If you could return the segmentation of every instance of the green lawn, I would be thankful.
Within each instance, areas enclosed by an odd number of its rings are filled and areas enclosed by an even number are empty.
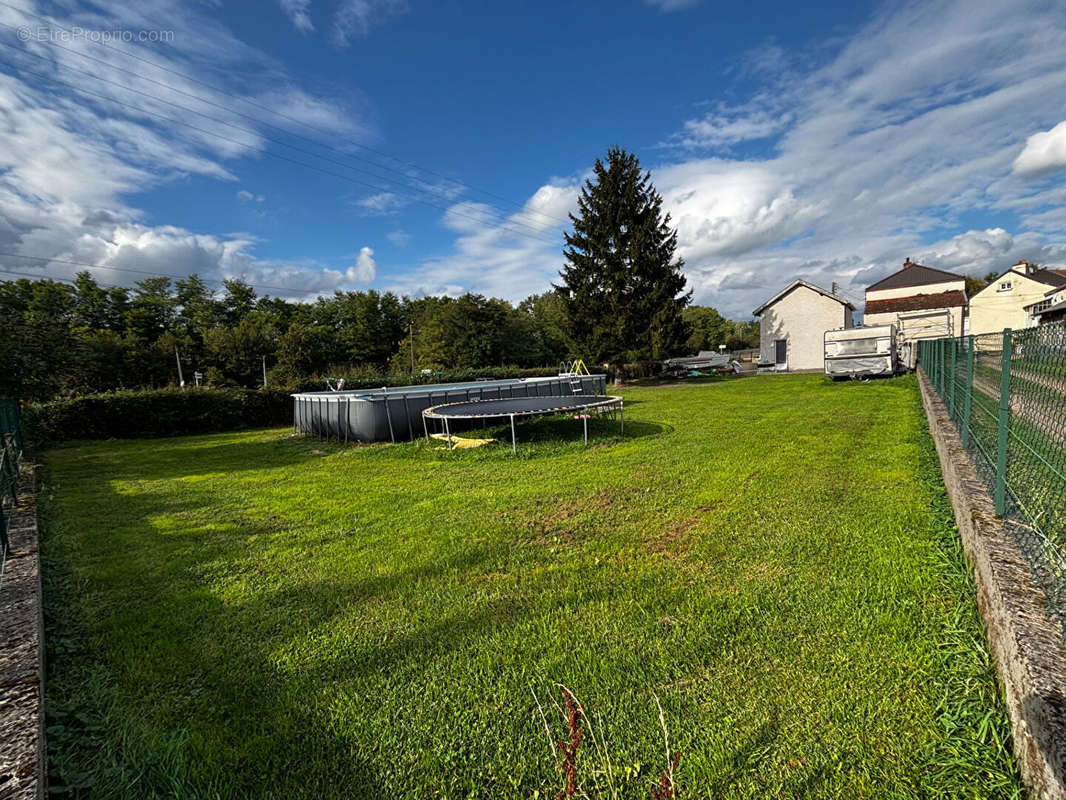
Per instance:
[[[606,744],[619,797],[647,797],[666,760],[656,698],[680,761],[676,777],[681,797],[1019,797],[1004,714],[913,378],[833,385],[819,376],[769,377],[626,389],[626,437],[604,422],[587,450],[574,420],[521,424],[519,457],[506,444],[451,454],[424,443],[349,447],[296,438],[281,429],[161,440],[94,442],[50,450],[42,502],[49,644],[49,734],[53,785],[86,788],[92,797],[273,798],[553,797],[562,784],[533,692],[554,734],[562,735],[557,683],[571,687],[595,723],[596,744]],[[581,788],[594,797],[610,794],[591,735],[577,756]]]

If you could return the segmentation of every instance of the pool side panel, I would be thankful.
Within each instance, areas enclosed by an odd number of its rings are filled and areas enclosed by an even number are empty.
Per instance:
[[[303,434],[346,441],[375,442],[408,441],[424,435],[422,411],[430,406],[456,402],[538,396],[570,395],[575,393],[569,376],[523,380],[487,381],[460,387],[449,384],[401,387],[371,391],[351,392],[315,392],[294,394],[294,428]],[[606,394],[606,375],[580,376],[582,394]]]

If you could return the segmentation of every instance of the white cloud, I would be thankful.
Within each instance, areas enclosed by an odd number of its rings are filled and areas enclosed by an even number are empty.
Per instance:
[[[386,234],[386,238],[395,246],[401,248],[407,246],[411,240],[411,235],[402,230],[395,230]]]
[[[788,113],[776,114],[766,109],[738,110],[721,108],[717,111],[710,113],[701,118],[684,122],[684,130],[677,139],[677,143],[685,147],[697,147],[708,148],[767,138],[783,130],[791,120]]]
[[[741,317],[797,276],[828,287],[834,280],[859,301],[865,286],[899,267],[906,257],[977,276],[1024,258],[1042,263],[1062,263],[1066,256],[1062,233],[1066,218],[1066,188],[1058,182],[1036,183],[1020,179],[1032,170],[1057,164],[1066,92],[1066,18],[1038,0],[1006,4],[989,0],[936,0],[932,2],[887,5],[858,30],[820,51],[818,62],[801,71],[795,65],[809,62],[808,55],[789,55],[774,43],[767,57],[740,71],[745,83],[758,76],[762,82],[748,102],[716,106],[683,126],[666,142],[691,148],[724,148],[765,137],[773,141],[772,154],[759,158],[712,158],[659,150],[662,163],[646,163],[679,232],[679,248],[696,301],[717,305],[725,313]],[[562,263],[559,229],[545,228],[545,235],[560,241],[555,246],[506,234],[497,224],[445,215],[445,223],[459,235],[452,254],[423,264],[406,285],[418,288],[495,292],[512,299],[546,288]],[[469,203],[458,207],[476,217],[487,211]],[[1018,168],[1019,153],[1030,150],[1041,156],[1024,159]],[[997,223],[1003,217],[1018,221],[1009,228]],[[973,225],[983,215],[996,224]]]
[[[545,292],[557,278],[562,262],[562,233],[569,212],[575,211],[581,178],[556,179],[537,190],[518,212],[501,218],[498,211],[486,205],[467,201],[453,204],[442,218],[442,225],[459,234],[452,253],[444,257],[428,259],[407,274],[394,279],[391,289],[414,296],[432,294],[457,295],[469,290],[516,301],[530,294]]]
[[[333,36],[335,43],[341,46],[347,46],[353,38],[365,37],[373,26],[381,23],[387,18],[405,13],[409,10],[406,0],[343,0],[335,15]]]
[[[311,124],[344,141],[368,137],[368,129],[342,104],[303,92],[277,61],[239,41],[212,16],[193,6],[146,0],[135,6],[113,0],[103,0],[61,18],[34,19],[57,30],[77,25],[86,30],[174,30],[174,45],[140,50],[135,43],[112,49],[74,38],[59,49],[43,43],[20,43],[9,29],[0,28],[0,42],[12,57],[71,86],[0,73],[0,250],[28,257],[0,256],[0,268],[66,279],[82,267],[65,261],[123,269],[93,269],[102,282],[128,285],[150,271],[183,275],[195,270],[208,280],[242,276],[258,285],[281,287],[271,293],[297,297],[352,285],[348,274],[311,261],[274,261],[255,258],[256,239],[246,235],[207,235],[168,225],[144,225],[142,212],[126,200],[191,174],[233,182],[227,161],[261,153],[267,145],[258,125],[235,112],[257,116],[252,104],[267,101],[290,117],[283,125]],[[27,19],[0,6],[0,21],[17,26]],[[263,196],[237,188],[238,201],[260,204]],[[173,108],[165,100],[214,117],[215,121]],[[160,119],[152,114],[193,123],[201,132]],[[367,274],[366,260],[352,267],[355,278]],[[121,51],[134,52],[147,61],[131,61]],[[115,84],[86,80],[85,71]],[[215,91],[196,81],[223,86],[227,91]],[[268,95],[259,94],[263,85],[275,86]],[[251,129],[240,133],[224,123]],[[123,86],[154,95],[149,99]]]
[[[1066,167],[1066,121],[1062,121],[1049,131],[1036,133],[1028,138],[1024,148],[1013,163],[1013,171],[1017,174],[1028,177],[1042,176]]]
[[[702,0],[645,0],[646,5],[658,8],[661,12],[666,13],[685,9],[697,6]]]
[[[406,197],[398,195],[392,192],[385,191],[364,197],[356,201],[356,205],[361,212],[369,216],[385,216],[393,214],[410,204],[411,200]]]
[[[313,95],[294,85],[286,85],[258,95],[254,98],[259,106],[268,108],[273,112],[270,116],[273,125],[306,135],[306,127],[335,140],[336,146],[343,147],[353,138],[357,141],[374,138],[374,132],[368,124],[360,120],[360,107],[353,110],[347,106],[354,101],[362,105],[362,98],[350,92],[345,100]],[[253,116],[265,116],[261,113]]]
[[[364,246],[361,249],[357,257],[355,264],[347,270],[346,276],[349,281],[363,285],[371,283],[376,278],[377,268],[377,263],[373,257],[374,251],[370,247]]]
[[[308,33],[314,31],[314,26],[309,14],[310,0],[279,0],[280,7],[290,19],[295,29],[302,33]]]
[[[824,207],[816,201],[798,199],[794,189],[782,181],[782,176],[766,165],[706,160],[654,170],[653,178],[678,231],[681,256],[696,263],[708,257],[735,255],[797,235],[824,213]]]

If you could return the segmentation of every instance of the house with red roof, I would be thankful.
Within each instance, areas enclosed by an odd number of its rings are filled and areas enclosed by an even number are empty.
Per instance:
[[[966,331],[968,302],[964,276],[914,263],[908,257],[900,270],[866,288],[863,324],[867,326],[892,324],[897,326],[901,359],[909,366],[913,366],[917,351],[916,341],[924,339],[963,335]]]

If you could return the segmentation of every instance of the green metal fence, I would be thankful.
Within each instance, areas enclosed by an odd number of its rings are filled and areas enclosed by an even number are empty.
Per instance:
[[[987,335],[921,341],[918,360],[955,422],[961,439],[993,495],[997,513],[1004,518],[1041,580],[1053,607],[1066,625],[1066,322]]]
[[[17,401],[7,398],[0,398],[0,582],[2,580],[9,548],[9,539],[8,532],[11,513],[17,502],[17,489],[22,448],[19,408]]]

